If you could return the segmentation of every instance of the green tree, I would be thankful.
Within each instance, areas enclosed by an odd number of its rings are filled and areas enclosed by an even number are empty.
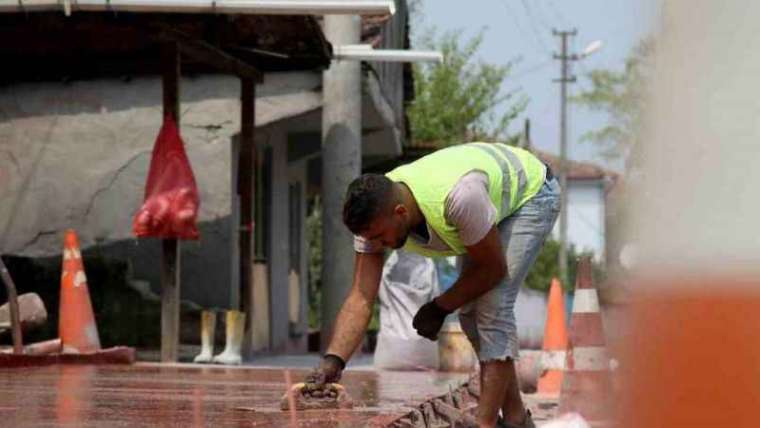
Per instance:
[[[528,100],[520,91],[502,92],[501,86],[512,70],[515,61],[502,65],[495,65],[476,60],[475,56],[482,42],[483,31],[465,43],[460,42],[461,32],[448,32],[439,37],[433,29],[422,36],[418,45],[426,49],[440,50],[444,56],[443,63],[422,63],[414,65],[415,99],[407,109],[413,141],[431,143],[441,147],[473,140],[511,141],[506,132],[509,123],[524,110]],[[497,107],[505,106],[504,112],[497,112]]]
[[[309,254],[308,265],[308,322],[309,328],[317,329],[320,325],[321,309],[321,282],[322,260],[322,210],[320,197],[316,195],[311,206],[306,221],[307,242]]]
[[[548,291],[553,278],[559,278],[559,266],[557,262],[560,245],[558,241],[550,238],[546,241],[534,264],[531,268],[525,282],[525,286],[540,291]],[[578,252],[572,244],[568,249],[568,283],[563,285],[563,289],[567,291],[574,291],[577,264],[577,260],[583,256],[592,256],[591,252]],[[607,276],[602,263],[592,262],[593,275],[597,284],[601,283]]]
[[[608,122],[600,128],[589,131],[582,136],[582,140],[590,141],[599,144],[602,149],[602,155],[610,159],[627,159],[632,162],[631,155],[635,156],[642,120],[642,113],[646,95],[647,84],[651,73],[654,44],[652,38],[646,38],[633,48],[625,62],[625,68],[621,71],[600,69],[591,71],[586,77],[591,81],[591,89],[583,92],[572,98],[572,101],[591,110],[605,112],[608,116]]]
[[[559,266],[557,262],[560,245],[558,241],[551,239],[547,239],[542,249],[530,270],[525,282],[525,286],[540,291],[548,291],[553,278],[559,278]],[[577,256],[574,246],[570,246],[568,250],[568,277],[569,279],[568,284],[563,284],[564,290],[572,290],[574,286],[575,271],[576,265],[571,261],[576,260]]]

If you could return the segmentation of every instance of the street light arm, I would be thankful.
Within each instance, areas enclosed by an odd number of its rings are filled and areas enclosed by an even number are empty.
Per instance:
[[[585,58],[591,55],[600,50],[603,46],[603,41],[599,40],[595,40],[587,45],[580,55],[580,58]]]

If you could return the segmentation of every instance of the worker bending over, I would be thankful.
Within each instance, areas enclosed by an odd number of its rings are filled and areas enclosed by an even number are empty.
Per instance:
[[[342,220],[355,236],[354,243],[356,252],[353,285],[337,317],[326,354],[307,380],[319,384],[338,381],[347,360],[361,343],[370,319],[380,283],[384,248],[401,248],[427,256],[463,255],[462,272],[452,287],[420,308],[413,320],[413,326],[421,336],[435,341],[447,315],[458,309],[461,326],[476,351],[480,364],[481,391],[478,408],[478,424],[483,427],[501,426],[518,428],[535,426],[521,399],[514,362],[518,355],[518,341],[514,311],[514,305],[519,289],[552,229],[560,209],[560,187],[549,168],[528,151],[498,143],[470,143],[444,148],[383,175],[365,173],[348,186]],[[497,420],[501,408],[503,419]]]

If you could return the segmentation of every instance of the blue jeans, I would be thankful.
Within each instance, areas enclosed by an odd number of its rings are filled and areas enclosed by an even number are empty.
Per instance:
[[[459,318],[463,330],[472,344],[480,361],[515,359],[519,356],[519,345],[514,310],[514,306],[519,289],[538,255],[558,216],[560,209],[560,188],[557,178],[545,182],[536,195],[510,216],[504,219],[497,225],[507,261],[508,275],[494,288],[474,301],[468,303],[460,309]],[[468,258],[464,255],[463,265],[467,266]]]

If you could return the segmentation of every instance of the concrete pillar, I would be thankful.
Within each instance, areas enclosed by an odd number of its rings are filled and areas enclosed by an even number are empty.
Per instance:
[[[359,61],[333,61],[330,67],[323,76],[322,162],[323,230],[322,313],[322,347],[326,346],[332,330],[332,325],[351,285],[353,270],[354,251],[352,245],[352,236],[342,223],[342,210],[343,200],[348,184],[361,173],[361,74]],[[360,40],[361,22],[359,16],[325,16],[324,31],[327,38],[333,45],[357,44]]]
[[[307,210],[306,190],[307,186],[307,162],[303,160],[293,162],[289,157],[289,178],[293,191],[291,195],[289,207],[291,220],[290,229],[290,245],[289,250],[291,254],[289,276],[289,304],[291,335],[288,346],[288,352],[302,353],[307,351],[308,313],[308,252],[306,224]]]
[[[269,282],[270,322],[270,350],[277,352],[285,350],[289,336],[289,323],[287,307],[289,299],[288,274],[289,270],[289,207],[287,145],[286,135],[280,127],[272,127],[270,139],[272,149],[271,172],[271,222],[270,226],[271,234],[268,262],[270,275]]]

